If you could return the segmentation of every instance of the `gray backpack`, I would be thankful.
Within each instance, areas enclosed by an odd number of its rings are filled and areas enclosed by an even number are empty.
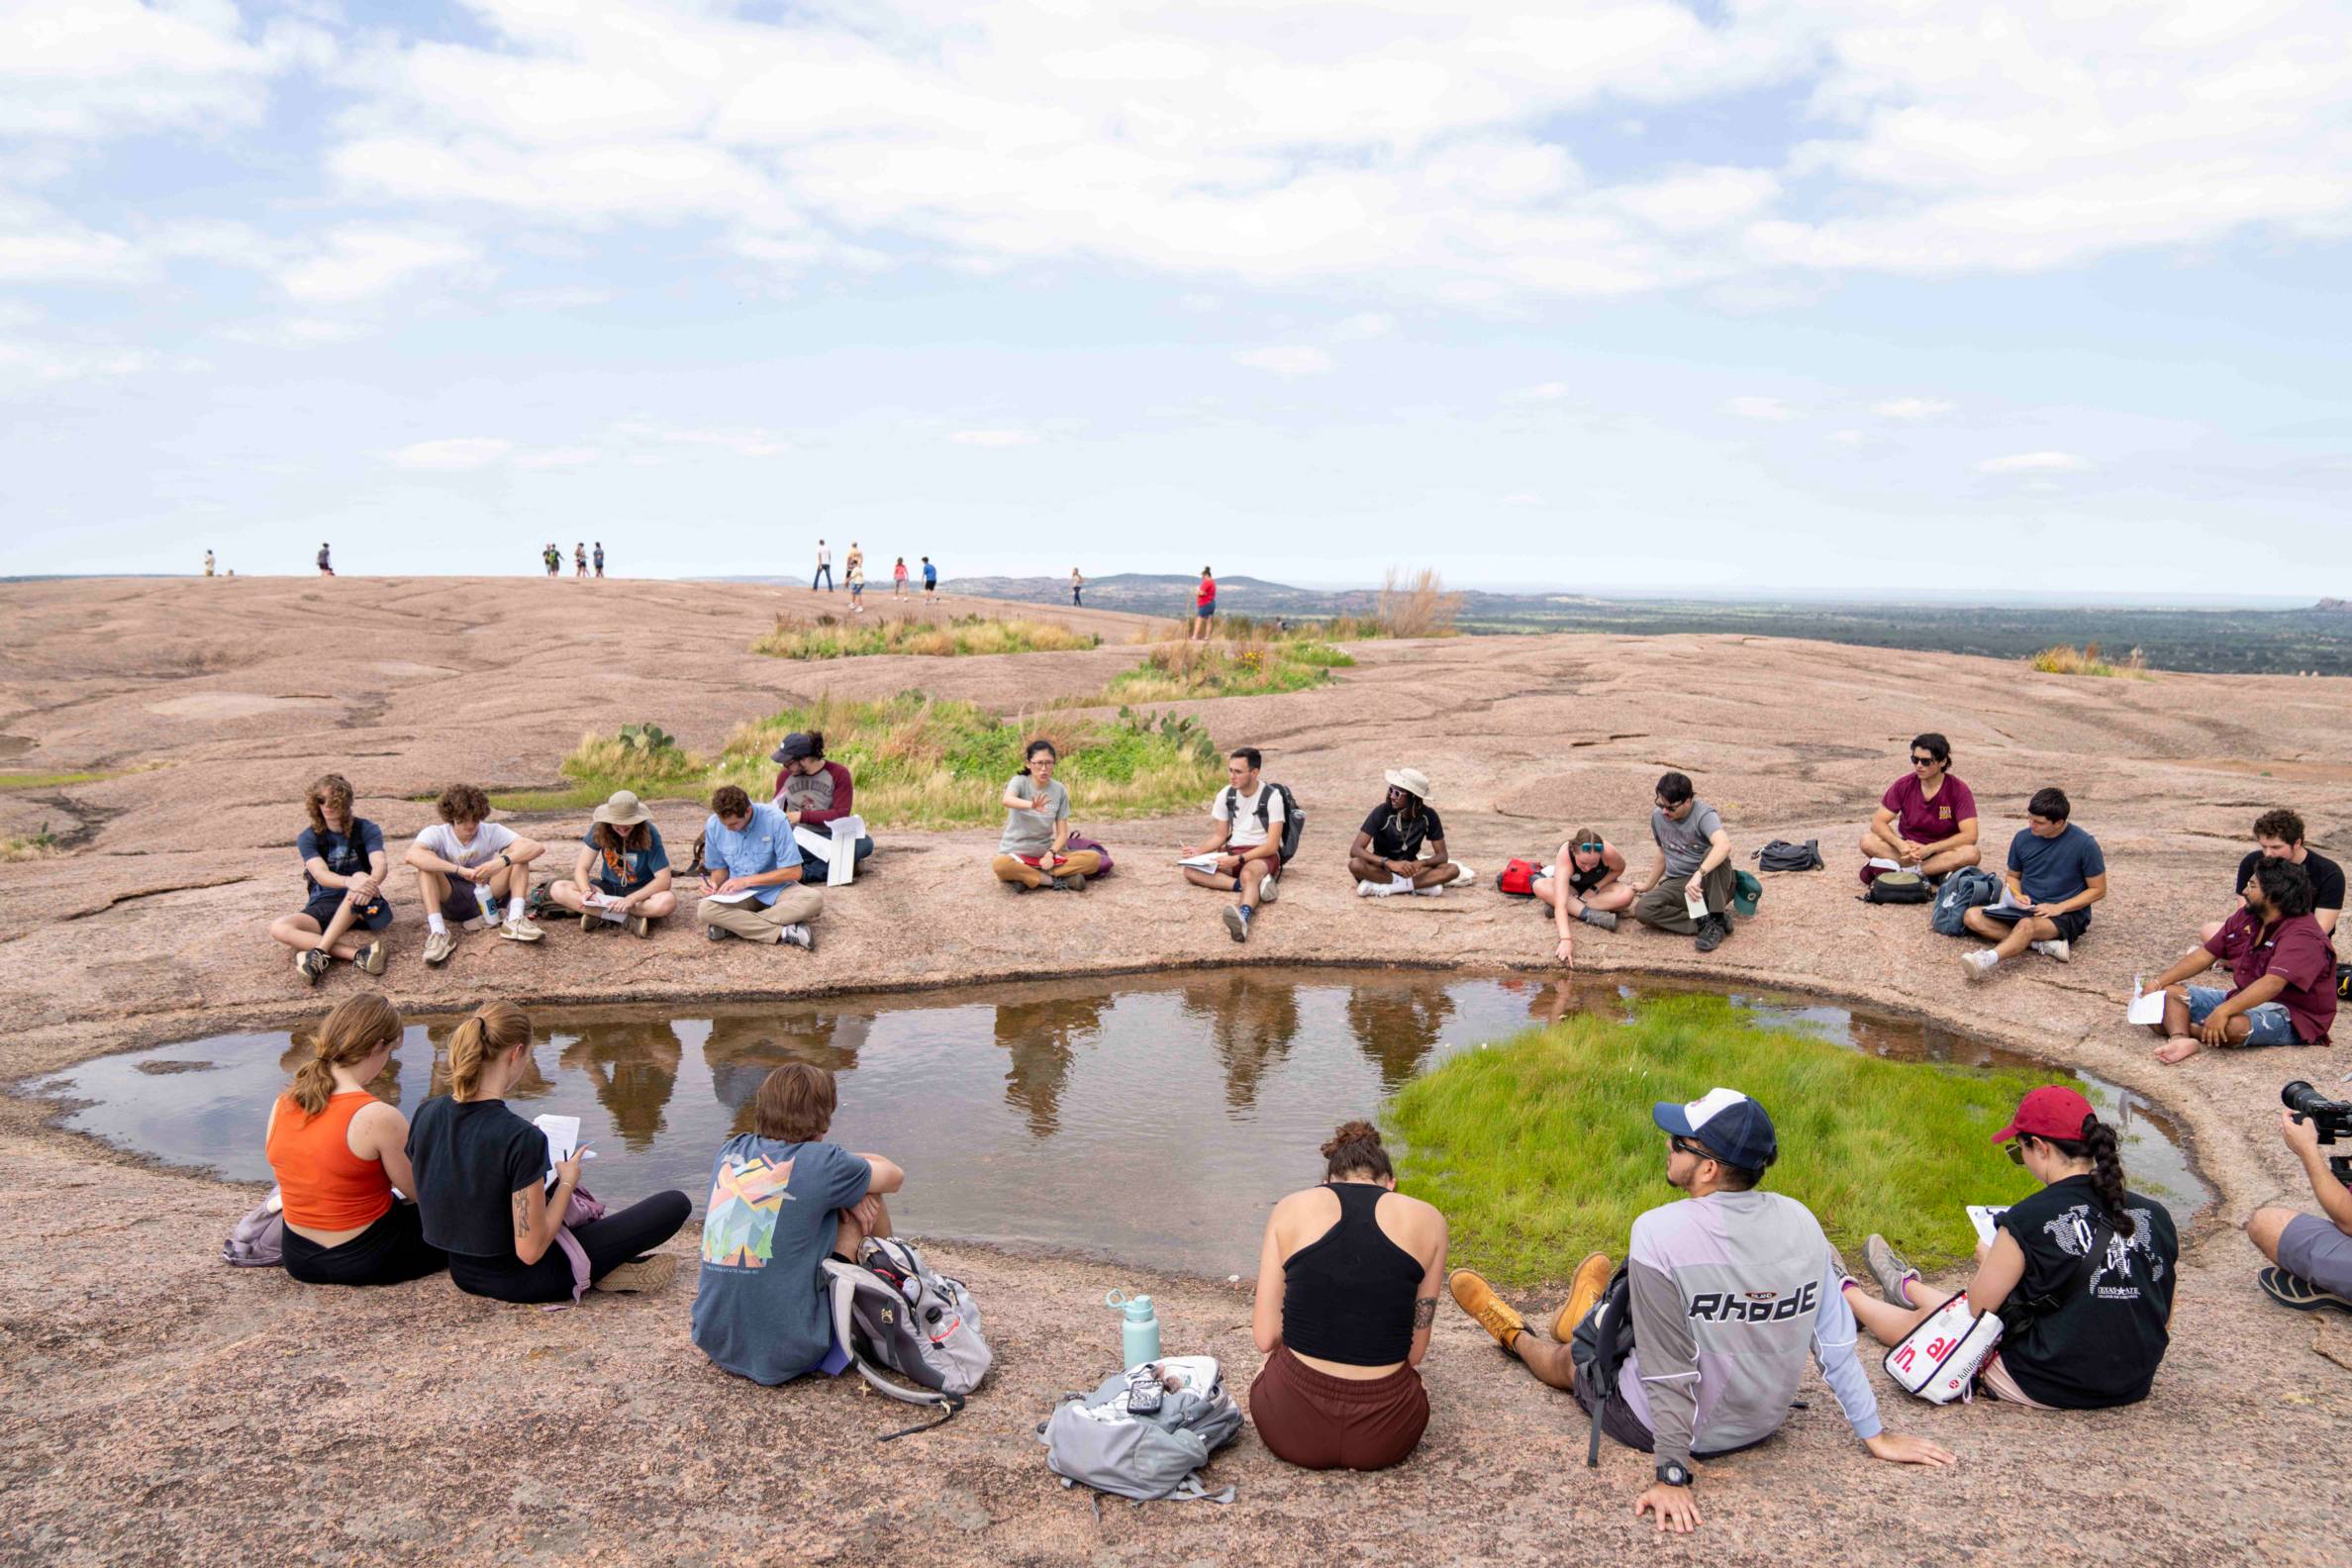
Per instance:
[[[878,1392],[902,1402],[939,1407],[939,1421],[887,1434],[885,1441],[951,1420],[989,1371],[994,1357],[981,1333],[980,1314],[964,1284],[934,1271],[912,1244],[895,1237],[868,1237],[861,1246],[858,1266],[825,1258],[837,1342],[846,1346],[862,1378]]]
[[[1963,867],[1948,874],[1935,897],[1930,916],[1931,928],[1938,933],[1957,936],[1965,932],[1964,916],[1968,909],[1992,904],[1999,898],[2003,885],[1998,877],[1977,867]]]
[[[1138,1413],[1128,1409],[1129,1374],[1114,1374],[1090,1393],[1068,1395],[1037,1429],[1047,1449],[1047,1466],[1069,1487],[1081,1485],[1140,1502],[1167,1498],[1231,1503],[1235,1493],[1230,1485],[1216,1494],[1203,1487],[1199,1474],[1214,1450],[1230,1441],[1243,1424],[1243,1414],[1223,1384],[1218,1360],[1211,1356],[1184,1356],[1144,1364],[1176,1387],[1163,1389],[1158,1410]]]

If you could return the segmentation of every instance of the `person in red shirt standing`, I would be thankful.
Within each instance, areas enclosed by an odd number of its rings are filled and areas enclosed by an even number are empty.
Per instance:
[[[1866,885],[1880,872],[1891,869],[1911,870],[1935,880],[1955,869],[1980,864],[1977,807],[1969,787],[1949,772],[1950,746],[1944,735],[1928,732],[1914,737],[1910,746],[1911,771],[1888,788],[1871,827],[1864,832],[1860,846],[1867,860],[1861,874]]]
[[[2167,1042],[2155,1053],[2165,1063],[2179,1063],[2206,1045],[2327,1044],[2337,1005],[2332,944],[2312,915],[2312,885],[2304,868],[2283,858],[2265,857],[2243,889],[2244,907],[2232,914],[2215,936],[2178,961],[2155,982],[2167,995],[2164,1022],[2150,1027]],[[2185,984],[2225,957],[2231,962],[2233,984],[2229,990]]]
[[[1196,595],[1195,623],[1188,639],[1209,640],[1216,612],[1217,586],[1211,568],[1204,565]]]

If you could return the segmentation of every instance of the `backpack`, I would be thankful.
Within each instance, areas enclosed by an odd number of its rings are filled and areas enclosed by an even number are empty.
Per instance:
[[[1863,897],[1864,901],[1878,905],[1898,904],[1911,905],[1928,903],[1934,899],[1936,893],[1919,873],[1897,870],[1882,872],[1870,882]]]
[[[1619,1372],[1636,1345],[1631,1312],[1628,1265],[1619,1264],[1595,1307],[1574,1327],[1570,1340],[1573,1365],[1588,1370],[1593,1394],[1587,1467],[1598,1468],[1604,1410],[1609,1400],[1617,1397]]]
[[[269,1195],[238,1221],[222,1248],[223,1261],[235,1267],[281,1267],[285,1231],[280,1195],[274,1187]]]
[[[1100,857],[1099,869],[1094,875],[1095,879],[1109,876],[1115,869],[1114,859],[1107,847],[1097,840],[1073,833],[1065,842],[1065,851],[1072,853],[1088,850],[1096,852]]]
[[[2335,967],[2335,978],[2336,990],[2339,1001],[2352,1001],[2352,963],[2338,963]]]
[[[1977,867],[1962,867],[1948,874],[1935,898],[1930,917],[1931,928],[1938,933],[1957,936],[1965,932],[1964,916],[1968,909],[1993,903],[2000,895],[2002,885],[1999,878]]]
[[[1760,870],[1768,872],[1800,871],[1823,868],[1825,863],[1818,850],[1816,839],[1807,839],[1802,844],[1776,838],[1752,853]]]
[[[1547,868],[1530,859],[1512,858],[1497,876],[1497,886],[1500,892],[1510,896],[1531,897],[1533,893],[1533,883],[1546,872]]]
[[[885,1441],[951,1420],[989,1371],[994,1357],[982,1334],[979,1310],[963,1283],[933,1271],[913,1245],[897,1237],[867,1237],[855,1265],[829,1256],[821,1264],[830,1285],[836,1342],[846,1347],[862,1378],[878,1392],[902,1402],[941,1408],[939,1421],[886,1434]]]
[[[1286,867],[1296,854],[1305,824],[1305,814],[1287,785],[1263,780],[1255,814],[1261,828],[1270,828],[1270,798],[1278,792],[1285,806],[1285,830],[1279,845],[1279,864]],[[1237,817],[1237,791],[1228,784],[1224,801],[1225,818],[1229,823]]]
[[[1997,1313],[1975,1313],[1963,1292],[1944,1303],[1885,1354],[1883,1366],[1889,1377],[1908,1392],[1933,1405],[1972,1400],[1975,1373],[1994,1352],[2003,1333],[2003,1322]]]
[[[1184,1356],[1144,1364],[1179,1385],[1164,1395],[1158,1412],[1134,1413],[1127,1407],[1128,1373],[1114,1374],[1089,1393],[1066,1395],[1036,1431],[1047,1449],[1047,1465],[1069,1487],[1082,1485],[1141,1502],[1174,1497],[1227,1503],[1234,1499],[1232,1486],[1212,1494],[1202,1485],[1199,1474],[1214,1450],[1231,1440],[1243,1423],[1243,1414],[1223,1384],[1219,1362],[1212,1356]]]

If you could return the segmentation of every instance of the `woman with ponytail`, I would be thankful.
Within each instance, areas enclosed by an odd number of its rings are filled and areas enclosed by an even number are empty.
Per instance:
[[[358,993],[335,1007],[311,1041],[313,1054],[272,1107],[264,1146],[283,1198],[284,1267],[289,1276],[306,1284],[390,1285],[440,1271],[446,1263],[441,1251],[424,1241],[418,1207],[395,1196],[416,1191],[407,1151],[408,1123],[397,1109],[375,1098],[367,1087],[381,1074],[403,1035],[403,1021],[395,1008],[376,993]]]
[[[2000,1399],[2039,1408],[2096,1409],[2135,1403],[2146,1396],[2166,1350],[2178,1256],[2175,1224],[2161,1204],[2125,1189],[2116,1131],[2074,1090],[2047,1085],[2025,1095],[2009,1125],[1994,1136],[2044,1188],[2000,1214],[1993,1242],[1979,1249],[1977,1273],[1965,1292],[1972,1309],[1999,1314],[2005,1330],[1999,1349],[1979,1371],[1979,1387]],[[1883,1343],[1896,1345],[1949,1296],[1918,1285],[1918,1276],[1875,1234],[1866,1242],[1867,1261],[1889,1299],[1873,1301],[1849,1278],[1843,1288],[1857,1321]]]
[[[532,1029],[526,1014],[509,1002],[485,1003],[460,1025],[449,1041],[448,1094],[430,1099],[419,1109],[408,1142],[426,1238],[448,1252],[452,1281],[469,1293],[518,1303],[556,1303],[575,1298],[572,1261],[556,1240],[580,1178],[581,1154],[551,1162],[544,1132],[507,1108],[503,1096],[529,1070]],[[675,1275],[675,1257],[647,1254],[681,1228],[692,1208],[684,1193],[668,1190],[570,1230],[587,1259],[593,1288],[611,1291],[656,1290]]]
[[[1441,1212],[1422,1201],[1396,1193],[1393,1169],[1379,1131],[1366,1121],[1343,1123],[1321,1147],[1327,1166],[1325,1183],[1281,1199],[1265,1228],[1253,1315],[1254,1341],[1267,1358],[1250,1391],[1249,1415],[1269,1449],[1288,1462],[1312,1469],[1377,1470],[1395,1465],[1413,1453],[1426,1425],[1429,1406],[1417,1369],[1425,1354],[1446,1262],[1448,1229]]]

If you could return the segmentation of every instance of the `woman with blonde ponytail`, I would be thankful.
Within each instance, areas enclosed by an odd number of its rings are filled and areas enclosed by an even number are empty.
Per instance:
[[[2174,1222],[2161,1204],[2125,1189],[2116,1133],[2074,1089],[2047,1085],[2030,1091],[1994,1141],[2009,1143],[2009,1157],[2044,1184],[2041,1190],[1999,1214],[1993,1242],[1978,1249],[1978,1269],[1965,1294],[1973,1310],[1999,1314],[2004,1331],[1999,1349],[1978,1372],[1978,1387],[2001,1400],[2036,1408],[2095,1409],[2135,1403],[2146,1396],[2167,1348],[2178,1252]],[[1917,1275],[1876,1234],[1866,1240],[1867,1263],[1888,1297],[1876,1302],[1849,1278],[1843,1288],[1857,1321],[1884,1344],[1897,1345],[1950,1295],[1920,1286]]]
[[[419,1209],[395,1194],[416,1191],[406,1147],[409,1124],[397,1109],[376,1099],[366,1086],[381,1075],[404,1030],[398,1010],[376,993],[360,993],[336,1006],[312,1039],[313,1056],[297,1070],[291,1087],[272,1105],[264,1150],[281,1189],[286,1233],[282,1258],[288,1275],[307,1284],[391,1285],[439,1271],[446,1263],[442,1252],[423,1239]]]
[[[448,1048],[448,1093],[429,1099],[419,1110],[408,1142],[427,1238],[449,1253],[451,1280],[468,1293],[519,1303],[555,1303],[575,1297],[572,1262],[557,1240],[580,1177],[581,1153],[551,1162],[544,1132],[507,1108],[503,1097],[529,1069],[532,1028],[527,1016],[511,1003],[495,1000],[477,1009],[453,1033]],[[586,1258],[593,1287],[610,1291],[651,1290],[667,1283],[676,1270],[675,1257],[647,1254],[681,1228],[692,1210],[686,1195],[673,1189],[570,1229]]]

